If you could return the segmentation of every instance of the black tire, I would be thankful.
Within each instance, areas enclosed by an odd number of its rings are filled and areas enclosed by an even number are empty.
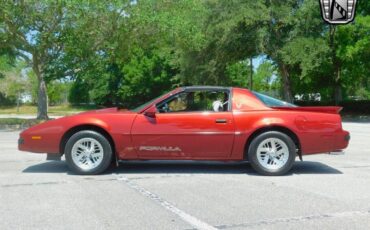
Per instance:
[[[69,168],[74,172],[81,175],[94,175],[99,174],[105,171],[110,165],[112,161],[113,154],[112,147],[109,141],[101,134],[97,132],[89,130],[84,130],[76,133],[71,136],[68,140],[66,144],[65,151],[65,157]],[[72,156],[72,149],[74,145],[77,141],[81,140],[83,138],[91,138],[99,142],[103,149],[103,158],[101,162],[95,167],[91,169],[84,169],[80,167],[73,161]]]
[[[251,165],[259,174],[270,176],[278,176],[286,174],[292,167],[294,163],[296,155],[296,146],[292,139],[287,135],[283,133],[276,131],[269,131],[261,134],[254,138],[251,143],[248,150],[248,158]],[[276,138],[280,140],[285,143],[288,149],[288,158],[285,164],[281,168],[275,169],[270,169],[265,167],[258,161],[257,156],[257,150],[259,145],[264,141],[270,138]]]

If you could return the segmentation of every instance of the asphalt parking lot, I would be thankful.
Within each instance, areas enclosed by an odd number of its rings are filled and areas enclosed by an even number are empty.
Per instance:
[[[107,174],[96,176],[79,176],[70,174],[64,162],[45,161],[46,155],[19,152],[16,145],[19,132],[0,131],[0,229],[299,229],[370,229],[370,123],[345,123],[344,127],[351,132],[352,139],[345,155],[317,155],[304,157],[304,162],[296,162],[291,174],[280,177],[267,177],[256,175],[248,163],[187,163],[164,162],[126,163],[115,169],[111,169]]]

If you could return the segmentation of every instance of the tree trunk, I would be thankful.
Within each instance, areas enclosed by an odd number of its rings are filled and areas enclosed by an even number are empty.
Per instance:
[[[335,105],[339,105],[342,100],[342,95],[341,78],[341,73],[339,65],[336,65],[335,70],[335,80],[334,91],[334,95]]]
[[[252,90],[253,90],[253,59],[254,58],[250,57],[250,69],[249,84],[249,89]]]
[[[47,116],[48,110],[48,104],[47,91],[46,84],[44,78],[43,69],[39,62],[39,60],[35,54],[33,56],[33,69],[37,77],[38,81],[38,89],[37,108],[37,119],[44,120],[48,119],[48,114]]]
[[[283,90],[284,100],[290,103],[294,102],[293,101],[292,93],[291,91],[291,87],[290,76],[286,65],[282,63],[279,63],[279,68],[282,76],[283,84]]]
[[[40,119],[44,120],[48,119],[47,110],[48,112],[48,105],[47,90],[45,81],[43,77],[41,77],[40,79],[39,77],[38,88],[37,110],[37,119]]]
[[[17,92],[17,114],[19,112],[20,102],[20,94],[21,93]]]
[[[342,100],[342,88],[340,84],[337,84],[335,87],[334,93],[335,105],[339,105]]]

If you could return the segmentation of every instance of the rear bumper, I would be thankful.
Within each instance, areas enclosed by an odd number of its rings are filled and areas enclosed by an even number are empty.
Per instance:
[[[329,152],[330,155],[344,155],[345,153],[346,152],[342,150],[339,150],[335,151]]]
[[[350,141],[351,137],[349,132],[348,131],[346,137],[345,135],[345,139],[348,143]]]
[[[334,149],[337,150],[342,150],[348,147],[350,139],[351,139],[350,133],[347,131],[343,130],[341,133],[337,134],[335,140],[334,145]]]

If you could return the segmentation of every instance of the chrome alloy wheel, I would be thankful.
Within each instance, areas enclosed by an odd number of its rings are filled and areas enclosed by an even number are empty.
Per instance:
[[[71,153],[73,162],[80,168],[84,170],[91,170],[99,166],[103,159],[104,153],[103,147],[102,146],[96,139],[90,138],[82,138],[74,143]]]
[[[268,138],[260,143],[258,146],[257,151],[257,159],[260,165],[267,169],[272,170],[277,170],[285,166],[289,158],[289,153],[290,155],[289,149],[286,143],[280,139],[276,138]]]

